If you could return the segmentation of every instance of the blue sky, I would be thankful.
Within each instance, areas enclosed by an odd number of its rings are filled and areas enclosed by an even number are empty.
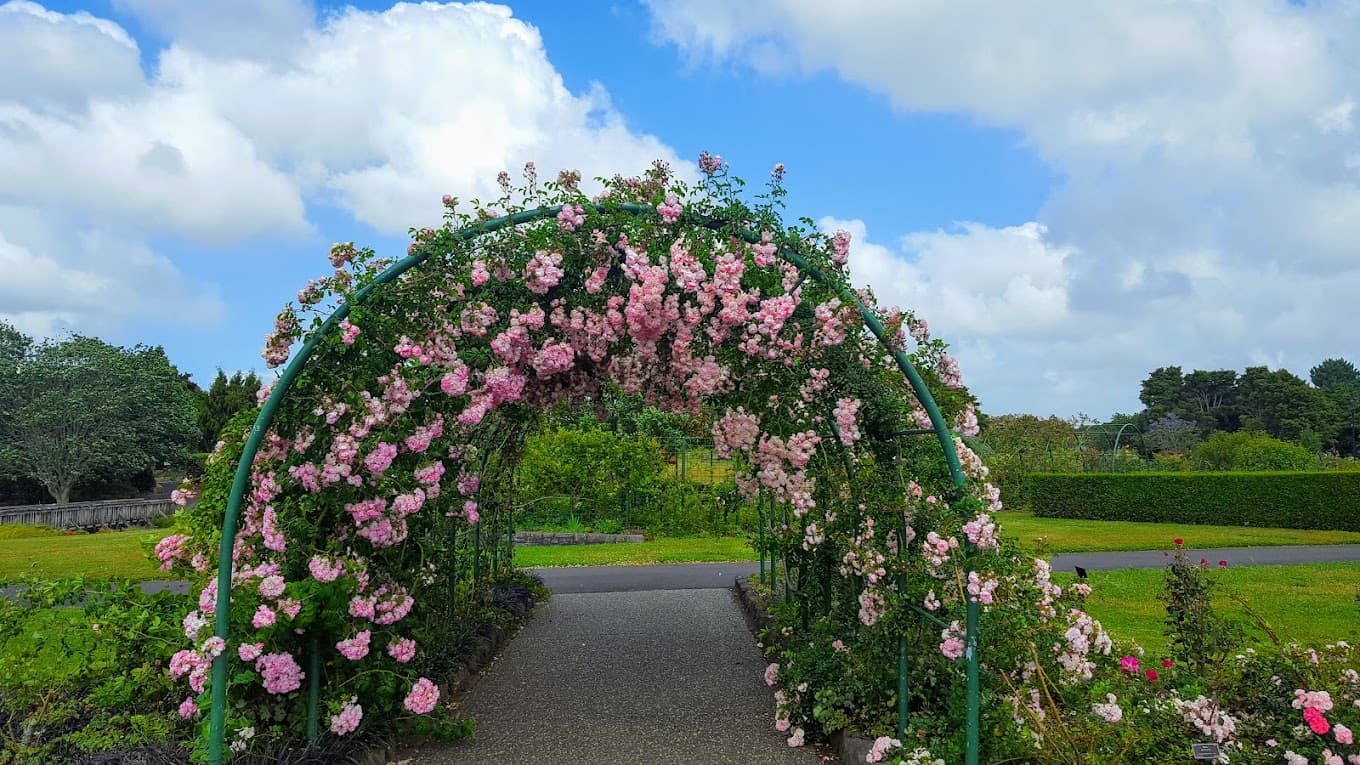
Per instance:
[[[1360,359],[1346,327],[1360,276],[1360,152],[1353,100],[1360,78],[1348,49],[1360,34],[1360,20],[1348,4],[1267,2],[1102,5],[1056,15],[1048,2],[1018,2],[980,16],[953,2],[823,3],[812,0],[620,0],[589,16],[578,3],[532,2],[493,6],[306,3],[302,0],[35,2],[0,2],[0,73],[0,166],[18,168],[0,180],[0,274],[0,316],[39,336],[81,331],[121,343],[163,344],[177,365],[206,382],[217,369],[260,368],[259,348],[278,306],[324,269],[329,242],[351,240],[395,253],[404,247],[403,228],[434,222],[439,194],[474,195],[501,167],[579,165],[589,175],[640,169],[653,156],[691,164],[701,149],[724,155],[737,174],[759,182],[776,161],[789,166],[789,212],[856,233],[851,272],[886,300],[914,307],[955,348],[985,411],[1104,415],[1137,409],[1137,382],[1153,367],[1286,366],[1299,373],[1328,355]]]

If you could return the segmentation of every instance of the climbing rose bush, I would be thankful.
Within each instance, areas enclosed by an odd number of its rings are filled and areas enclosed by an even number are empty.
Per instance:
[[[936,388],[947,417],[962,416],[973,403],[945,349],[909,311],[880,309],[869,290],[852,290],[846,275],[851,238],[786,224],[781,217],[783,167],[752,202],[720,161],[691,185],[659,162],[640,176],[601,179],[588,195],[574,172],[543,182],[530,164],[518,189],[502,174],[500,199],[467,205],[446,196],[443,226],[416,230],[407,257],[420,264],[393,277],[393,260],[344,242],[330,249],[328,272],[311,282],[280,313],[261,353],[271,367],[285,366],[301,341],[316,349],[283,398],[252,462],[228,582],[216,578],[219,532],[231,480],[248,432],[244,416],[228,429],[209,463],[199,503],[157,553],[164,565],[199,575],[199,600],[180,660],[189,717],[208,709],[213,657],[229,662],[230,734],[250,727],[254,740],[299,735],[313,653],[319,659],[329,735],[353,735],[368,726],[444,713],[433,658],[449,629],[440,602],[461,585],[449,560],[451,541],[483,525],[492,539],[507,527],[507,474],[526,435],[553,406],[596,400],[608,390],[638,396],[666,411],[711,417],[720,450],[738,460],[741,491],[790,512],[772,544],[797,549],[841,582],[828,586],[833,601],[850,596],[870,625],[887,615],[892,590],[879,573],[858,593],[863,564],[841,560],[853,541],[867,551],[885,539],[873,526],[881,502],[903,514],[902,477],[944,470],[939,453],[892,436],[905,424],[922,422],[926,407],[903,377],[898,358],[908,359]],[[952,496],[957,508],[997,506],[980,462],[970,455],[968,490]],[[230,640],[213,643],[209,630],[221,586],[231,589]],[[855,482],[897,487],[899,496],[856,496]]]

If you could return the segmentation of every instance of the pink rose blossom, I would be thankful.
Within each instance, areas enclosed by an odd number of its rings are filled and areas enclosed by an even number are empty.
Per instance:
[[[276,619],[274,611],[265,605],[260,605],[253,617],[252,622],[253,626],[257,629],[263,629],[274,624]]]
[[[331,717],[329,728],[331,732],[337,735],[346,735],[357,729],[363,716],[362,707],[357,702],[357,697],[352,696],[342,707],[340,712]]]
[[[416,682],[403,702],[406,709],[416,714],[426,714],[433,711],[439,698],[439,688],[427,678],[421,677]]]
[[[256,662],[256,669],[261,675],[266,691],[275,695],[293,692],[300,687],[304,674],[290,653],[275,653],[261,656]]]
[[[416,646],[415,641],[409,638],[403,638],[389,643],[386,650],[391,657],[399,663],[407,663],[413,658],[416,652]]]

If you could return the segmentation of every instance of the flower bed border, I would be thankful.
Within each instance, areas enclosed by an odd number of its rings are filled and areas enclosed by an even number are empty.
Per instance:
[[[514,618],[510,624],[505,626],[491,625],[490,634],[476,637],[472,650],[459,658],[456,667],[440,682],[441,696],[451,700],[461,698],[480,678],[483,672],[500,654],[505,645],[525,627],[548,598],[535,598],[533,589],[528,589],[531,598],[527,607],[521,608],[519,603],[512,604],[508,611]],[[427,741],[419,739],[389,741],[369,749],[359,759],[363,765],[385,765],[410,759],[402,755],[413,755],[412,749]],[[530,576],[542,586],[541,578]]]
[[[761,632],[767,631],[775,626],[775,620],[766,609],[766,601],[752,586],[750,577],[737,577],[734,583],[734,590],[749,629],[758,641]],[[874,739],[839,730],[830,736],[830,749],[834,751],[843,765],[866,762],[866,757],[873,745]]]

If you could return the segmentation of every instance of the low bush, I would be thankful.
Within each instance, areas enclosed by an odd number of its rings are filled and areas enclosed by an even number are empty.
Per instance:
[[[1319,463],[1313,452],[1300,445],[1279,440],[1262,433],[1250,432],[1216,432],[1192,451],[1190,461],[1192,469],[1207,471],[1303,471],[1316,469]]]
[[[25,539],[39,537],[55,536],[62,533],[50,527],[32,525],[12,524],[0,525],[0,540]]]
[[[1023,502],[1041,516],[1078,519],[1211,524],[1329,530],[1360,531],[1360,472],[1289,472],[1173,473],[1146,472],[1125,474],[1034,474],[1025,479]]]

